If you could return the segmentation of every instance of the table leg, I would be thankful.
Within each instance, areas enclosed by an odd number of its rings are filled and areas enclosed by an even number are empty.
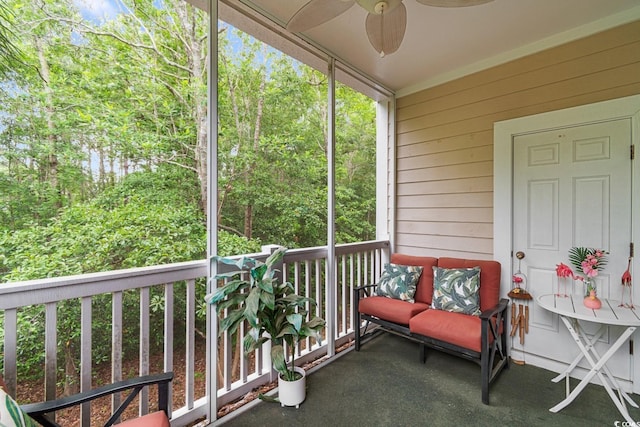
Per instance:
[[[624,391],[617,381],[612,373],[609,369],[606,364],[602,366],[612,385],[618,392],[621,401],[624,398],[629,404],[638,409],[638,404]],[[591,352],[597,360],[600,360],[601,358],[595,347],[595,345],[597,338],[590,339],[586,334],[583,329],[579,327],[579,324],[576,324],[576,328],[579,333],[584,341],[590,344],[586,349]],[[602,325],[601,330],[606,329],[606,326]]]
[[[585,356],[580,352],[566,370],[561,373],[556,377],[551,380],[554,382],[559,382],[563,380],[569,378],[569,373],[575,369],[579,363]],[[585,340],[588,342],[587,349],[590,350],[594,346],[598,339],[603,335],[606,330],[606,325],[601,325],[599,329],[595,334],[591,340]]]
[[[604,374],[600,371],[609,359],[635,331],[636,327],[628,327],[597,362],[594,361],[589,351],[590,345],[585,346],[580,335],[574,328],[570,321],[565,316],[559,316],[569,331],[584,356],[592,367],[586,376],[565,399],[550,409],[551,412],[557,412],[569,405],[582,391],[595,375],[601,380],[605,389],[625,420],[632,424],[634,421],[630,416],[623,401],[616,396]]]

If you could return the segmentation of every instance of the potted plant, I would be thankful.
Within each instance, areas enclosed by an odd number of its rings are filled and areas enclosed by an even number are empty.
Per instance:
[[[279,400],[282,406],[298,406],[305,399],[305,377],[303,369],[294,367],[295,346],[299,341],[311,337],[321,343],[321,332],[326,322],[318,316],[310,315],[310,310],[317,304],[313,299],[297,295],[292,284],[288,282],[282,282],[277,279],[275,266],[281,262],[287,249],[279,246],[264,262],[255,259],[244,257],[238,259],[215,257],[216,261],[237,267],[235,271],[217,274],[214,279],[232,279],[205,298],[211,304],[215,304],[220,317],[219,330],[220,334],[225,332],[234,333],[243,322],[248,322],[249,328],[244,338],[243,347],[246,354],[252,352],[271,339],[271,357],[273,368],[278,372],[279,390]],[[289,353],[290,365],[285,358],[285,343]],[[290,396],[288,390],[294,388],[294,395]]]

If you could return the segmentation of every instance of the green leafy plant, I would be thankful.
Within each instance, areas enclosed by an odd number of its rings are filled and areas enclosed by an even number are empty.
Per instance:
[[[606,254],[607,254],[606,250],[584,247],[572,247],[569,251],[569,259],[573,266],[579,271],[583,273],[588,277],[594,277],[598,275],[599,271],[605,267],[607,263]]]
[[[246,354],[252,352],[271,338],[271,360],[274,368],[286,382],[295,380],[299,374],[294,371],[295,346],[300,340],[313,337],[317,342],[321,342],[321,331],[325,325],[325,321],[317,316],[310,315],[310,309],[317,304],[313,299],[297,295],[292,284],[288,282],[281,283],[276,277],[277,271],[274,267],[281,262],[287,249],[280,247],[270,255],[264,263],[255,259],[243,257],[239,259],[216,257],[214,259],[225,264],[236,266],[239,270],[215,275],[214,280],[231,279],[213,293],[206,296],[206,300],[211,304],[215,304],[221,319],[219,326],[220,334],[226,331],[233,334],[243,322],[247,322],[250,327],[243,341],[243,348]],[[290,365],[287,365],[284,346],[286,342],[290,355]]]

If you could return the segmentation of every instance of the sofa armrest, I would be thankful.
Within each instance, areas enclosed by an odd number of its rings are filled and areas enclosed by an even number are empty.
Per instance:
[[[504,312],[508,307],[508,299],[501,299],[496,306],[482,312],[480,315],[481,320],[486,321],[500,313]]]
[[[367,297],[372,296],[372,294],[375,290],[377,286],[377,284],[368,284],[363,286],[355,287],[353,288],[354,296],[358,299],[362,298],[363,297]]]
[[[489,404],[489,385],[500,371],[509,367],[509,359],[507,342],[506,337],[508,333],[506,323],[509,301],[503,298],[498,303],[495,307],[482,312],[480,316],[481,320],[481,366],[482,388],[482,400],[484,404]]]
[[[164,373],[144,376],[128,379],[69,396],[43,402],[30,404],[21,405],[22,410],[45,427],[59,426],[46,417],[45,414],[70,407],[79,405],[101,397],[108,396],[122,391],[131,390],[131,393],[127,396],[108,421],[106,425],[111,425],[114,421],[118,419],[127,407],[144,387],[157,384],[158,386],[158,408],[168,414],[169,383],[173,380],[173,372]]]

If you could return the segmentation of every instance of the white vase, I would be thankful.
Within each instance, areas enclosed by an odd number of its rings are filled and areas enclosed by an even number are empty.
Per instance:
[[[298,409],[300,404],[304,401],[306,396],[306,374],[303,368],[298,367],[294,367],[295,371],[301,374],[301,378],[294,381],[287,381],[281,378],[280,373],[278,376],[278,397],[282,406],[296,406]]]

